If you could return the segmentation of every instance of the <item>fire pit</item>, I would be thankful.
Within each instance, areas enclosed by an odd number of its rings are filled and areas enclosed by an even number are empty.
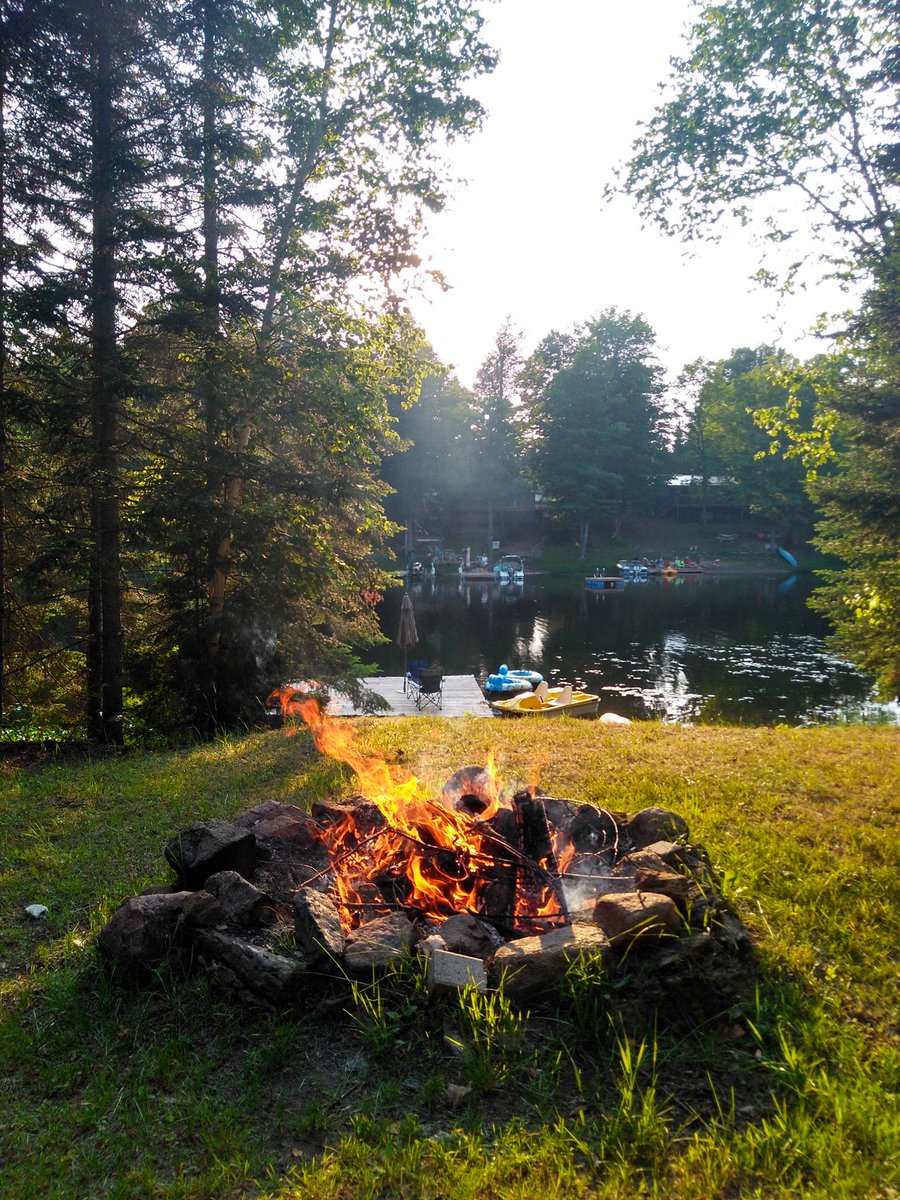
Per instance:
[[[241,997],[273,1005],[295,1001],[327,979],[367,976],[411,952],[427,955],[429,987],[435,992],[465,986],[504,988],[510,995],[531,996],[551,986],[578,956],[597,955],[611,971],[625,955],[652,955],[660,965],[695,959],[725,945],[732,952],[747,949],[746,934],[718,896],[714,873],[704,850],[689,843],[687,826],[679,815],[654,807],[628,815],[547,794],[537,788],[502,784],[491,765],[461,768],[434,794],[387,762],[361,755],[339,722],[328,722],[312,700],[304,713],[319,747],[354,768],[364,791],[351,801],[318,803],[310,812],[271,800],[255,807],[233,822],[214,820],[191,824],[164,848],[176,881],[125,901],[100,933],[100,950],[118,971],[138,975],[174,954],[188,957]]]

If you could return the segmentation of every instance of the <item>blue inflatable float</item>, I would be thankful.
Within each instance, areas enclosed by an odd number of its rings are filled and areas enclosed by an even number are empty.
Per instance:
[[[507,665],[503,663],[497,673],[489,675],[483,687],[484,692],[493,696],[509,695],[531,690],[541,682],[543,677],[539,672],[527,670],[510,670]]]

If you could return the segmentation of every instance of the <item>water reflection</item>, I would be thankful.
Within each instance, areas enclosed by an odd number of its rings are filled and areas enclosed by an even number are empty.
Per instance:
[[[528,578],[523,588],[508,589],[489,582],[420,580],[411,586],[420,638],[418,654],[442,665],[446,672],[473,674],[481,681],[502,663],[541,670],[551,683],[568,682],[601,694],[601,708],[633,717],[671,722],[722,721],[730,723],[795,725],[863,720],[900,723],[900,705],[875,705],[870,680],[824,649],[827,625],[805,606],[812,583],[808,576],[723,577],[707,575],[629,584],[621,591],[589,591],[579,579]],[[397,627],[402,587],[388,593],[381,607],[382,627],[389,637]],[[400,674],[403,653],[393,644],[382,647],[376,659],[381,672]]]

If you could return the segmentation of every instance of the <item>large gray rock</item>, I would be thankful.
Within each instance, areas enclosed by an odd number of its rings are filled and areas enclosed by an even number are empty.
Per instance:
[[[517,939],[501,947],[488,963],[488,984],[495,989],[501,986],[511,998],[532,996],[549,988],[565,975],[572,960],[580,956],[599,956],[604,965],[609,965],[612,959],[610,942],[602,930],[586,925],[566,926],[541,935]]]
[[[217,929],[200,929],[193,932],[193,940],[201,956],[201,961],[208,973],[229,991],[234,992],[251,1001],[260,1001],[275,1005],[281,1004],[295,998],[304,980],[306,965],[302,955],[276,952],[271,948]]]
[[[450,917],[440,925],[437,932],[444,942],[448,950],[456,954],[485,958],[499,948],[503,940],[499,933],[494,928],[473,915],[461,913]]]
[[[415,927],[403,913],[395,913],[370,921],[348,935],[345,950],[344,959],[347,970],[355,974],[365,974],[374,969],[383,968],[409,951],[417,937]]]
[[[666,869],[660,870],[652,868],[638,867],[635,872],[635,891],[654,893],[667,896],[683,909],[686,905],[688,898],[697,886],[690,878],[677,872]]]
[[[198,888],[203,886],[210,875],[226,870],[236,871],[246,878],[252,874],[258,859],[258,846],[253,833],[225,820],[213,818],[202,822],[195,822],[167,843],[164,853],[166,860],[175,871],[180,882],[187,888]]]
[[[240,828],[252,832],[258,839],[279,841],[299,849],[309,849],[317,845],[319,838],[315,822],[301,808],[276,801],[264,801],[238,817],[234,824]]]
[[[193,893],[185,891],[135,896],[125,901],[116,911],[98,935],[97,943],[101,953],[114,970],[125,975],[131,975],[162,965],[171,951],[186,903],[192,899]]]
[[[680,815],[659,807],[649,807],[636,813],[626,824],[624,834],[627,840],[634,848],[639,849],[659,841],[674,842],[687,840],[688,828],[686,821]]]
[[[259,926],[271,912],[271,900],[267,895],[235,871],[219,871],[206,880],[205,890],[217,899],[226,920],[230,923],[251,928]]]
[[[346,938],[337,908],[329,896],[312,888],[301,888],[294,895],[293,903],[296,940],[310,963],[318,963],[329,959],[335,962],[340,961],[345,949]]]

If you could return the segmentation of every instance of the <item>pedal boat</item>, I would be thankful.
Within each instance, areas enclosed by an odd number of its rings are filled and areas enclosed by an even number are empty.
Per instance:
[[[593,717],[597,715],[600,696],[574,689],[570,686],[551,688],[545,688],[541,685],[534,691],[516,695],[506,699],[496,700],[491,703],[491,708],[499,714],[508,716],[553,717],[565,715],[581,717]]]

